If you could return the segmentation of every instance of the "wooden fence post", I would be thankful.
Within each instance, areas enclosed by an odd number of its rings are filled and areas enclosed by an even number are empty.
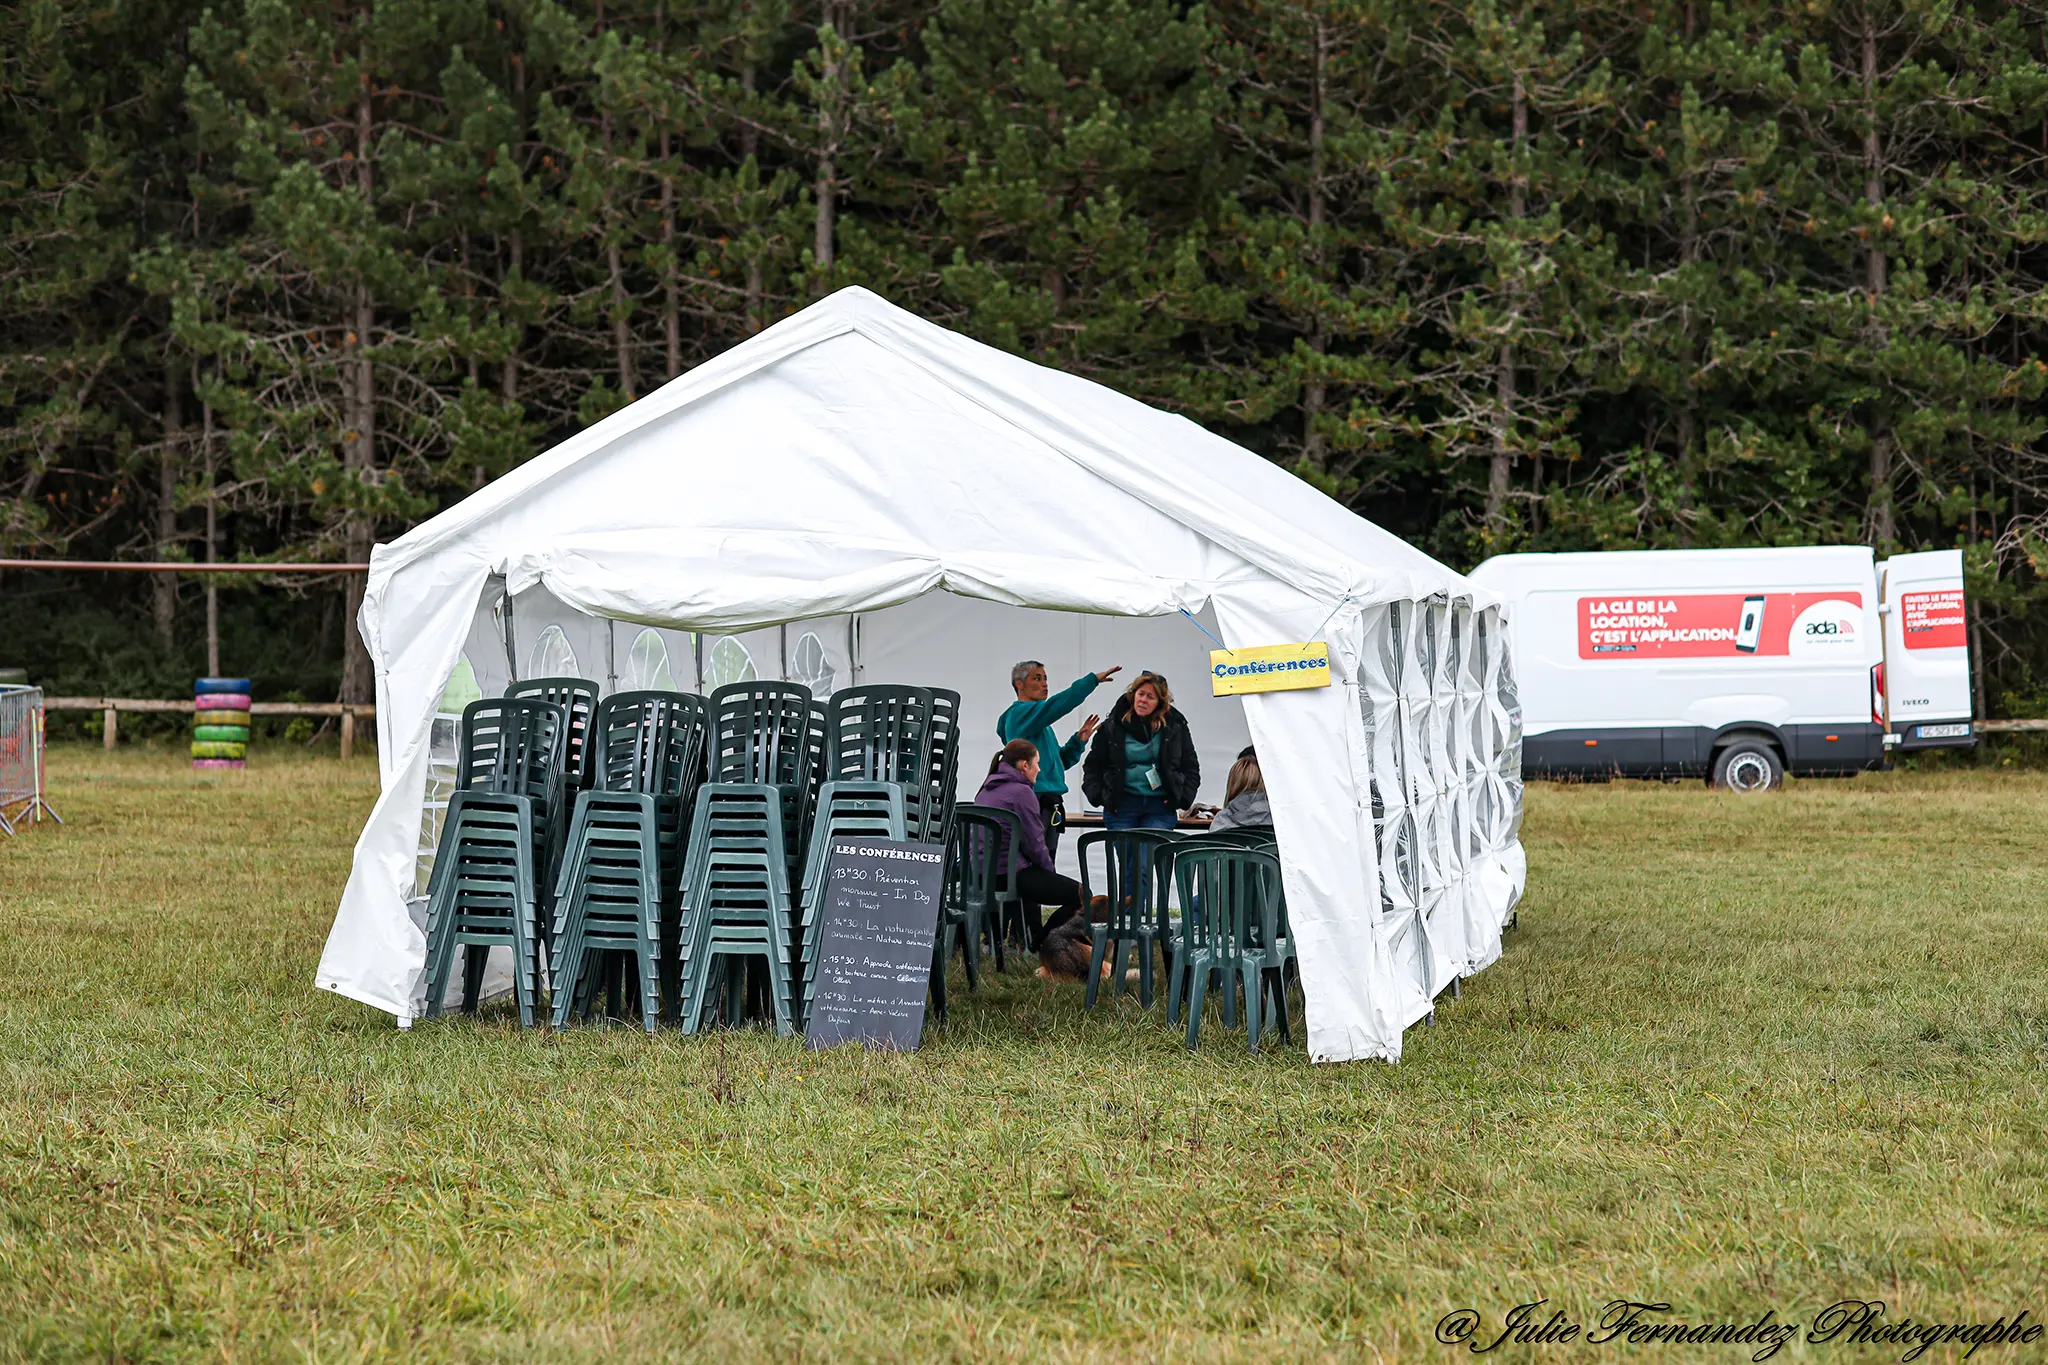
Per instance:
[[[103,745],[105,750],[112,751],[116,748],[118,729],[118,711],[116,707],[109,705],[104,708]]]
[[[353,708],[345,706],[342,712],[340,730],[340,756],[344,761],[351,758],[354,745],[355,727],[355,714]]]

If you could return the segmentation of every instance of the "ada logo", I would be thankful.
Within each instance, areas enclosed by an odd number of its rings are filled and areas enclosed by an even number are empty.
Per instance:
[[[1827,599],[1808,606],[1794,618],[1787,643],[1787,653],[1793,656],[1861,654],[1862,609],[1860,604],[1841,599]]]

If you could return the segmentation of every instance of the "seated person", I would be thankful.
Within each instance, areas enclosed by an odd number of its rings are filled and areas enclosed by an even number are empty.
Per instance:
[[[1003,809],[1017,815],[1021,828],[1021,858],[1017,865],[1016,886],[1023,903],[1033,952],[1042,951],[1047,933],[1080,912],[1082,892],[1079,882],[1057,873],[1048,845],[1035,784],[1041,765],[1036,745],[1020,739],[1008,742],[994,757],[988,777],[976,795],[974,803]],[[1040,906],[1058,906],[1050,922],[1041,927]],[[1012,853],[1006,846],[999,855],[1006,867]]]
[[[1211,820],[1210,831],[1219,831],[1235,828],[1272,826],[1272,816],[1260,766],[1253,747],[1247,746],[1240,754],[1230,770],[1226,790],[1226,806]]]

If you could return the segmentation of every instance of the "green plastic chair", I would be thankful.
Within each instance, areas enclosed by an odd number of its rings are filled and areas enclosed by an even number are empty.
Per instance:
[[[1187,837],[1188,842],[1200,844],[1212,841],[1230,844],[1236,846],[1257,848],[1278,844],[1271,826],[1244,826],[1217,830],[1208,830],[1190,833]]]
[[[1168,899],[1171,862],[1179,842],[1162,830],[1093,831],[1080,837],[1077,847],[1085,914],[1094,901],[1097,884],[1091,874],[1091,856],[1099,850],[1103,861],[1102,892],[1108,902],[1108,920],[1089,924],[1093,948],[1083,1007],[1092,1008],[1096,1000],[1105,959],[1110,963],[1115,994],[1124,991],[1123,950],[1131,949],[1140,973],[1139,992],[1142,1008],[1150,1009],[1154,999],[1154,947],[1162,942],[1161,925]]]
[[[663,690],[614,694],[600,703],[594,723],[593,789],[580,794],[555,892],[554,949],[555,1023],[564,1024],[572,1011],[587,1018],[602,980],[611,1017],[622,1017],[628,969],[634,974],[645,1028],[654,1029],[664,993],[674,1014],[672,961],[684,830],[683,795],[698,785],[706,730],[702,698]]]
[[[653,1034],[660,1018],[663,901],[659,865],[660,850],[655,797],[644,793],[582,792],[556,897],[557,915],[553,938],[554,1025],[561,1028],[574,1012],[587,1017],[608,958],[628,956],[636,969],[643,1028]],[[614,1014],[619,1012],[617,981],[611,985]]]
[[[894,685],[872,685],[848,688],[834,693],[828,700],[828,735],[825,760],[831,776],[836,779],[897,782],[905,787],[911,838],[930,840],[938,822],[929,814],[933,695],[928,688]]]
[[[930,986],[931,1000],[938,1017],[943,1021],[947,1010],[947,974],[956,943],[961,945],[966,955],[970,988],[978,982],[979,934],[990,929],[1001,930],[989,917],[998,913],[996,895],[1004,829],[987,811],[965,804],[957,807],[945,856],[943,886]]]
[[[1278,965],[1256,930],[1263,906],[1279,897],[1280,867],[1276,855],[1226,844],[1199,848],[1191,839],[1174,851],[1172,871],[1181,907],[1183,927],[1169,988],[1168,1021],[1174,1021],[1183,1007],[1187,1009],[1186,1044],[1191,1051],[1197,1047],[1203,1007],[1213,978],[1222,978],[1224,1024],[1234,1027],[1238,989],[1244,988],[1249,1048],[1256,1051],[1260,1043],[1263,972]]]
[[[530,802],[534,849],[533,870],[538,881],[532,893],[546,929],[566,825],[568,712],[559,704],[536,699],[483,698],[466,705],[460,722],[456,792],[522,797]]]
[[[463,965],[463,1009],[476,1010],[489,947],[506,946],[514,955],[514,986],[523,1024],[532,1025],[539,1006],[540,964],[545,957],[553,886],[549,872],[558,847],[551,837],[552,813],[561,806],[565,713],[559,705],[535,700],[482,699],[466,707],[460,724],[457,783],[445,817],[428,890],[427,1017],[438,1017],[458,954]],[[521,857],[513,858],[504,844],[515,833],[526,841]]]
[[[533,1027],[539,1005],[539,926],[534,890],[532,803],[524,797],[460,791],[452,796],[428,891],[425,1018],[440,1016],[458,953],[464,965],[462,1011],[473,1014],[479,1006],[482,976],[489,949],[500,945],[511,949],[515,998],[522,1026]]]
[[[956,803],[959,762],[959,718],[961,699],[959,692],[935,688],[931,690],[932,703],[931,724],[930,769],[927,785],[929,805],[927,809],[923,841],[943,843],[948,841],[952,811]]]
[[[969,989],[978,989],[982,965],[982,940],[989,938],[999,970],[1006,970],[1002,940],[1002,896],[1006,883],[1003,850],[1015,848],[1015,817],[1008,812],[975,805],[961,805],[955,812],[952,837],[947,848],[948,867],[957,863],[961,876],[946,878],[947,897],[942,900],[949,926],[949,945],[956,941],[963,952]]]
[[[1002,831],[993,887],[995,940],[994,947],[999,971],[1006,972],[1005,944],[1027,953],[1031,951],[1035,938],[1017,882],[1019,871],[1023,865],[1021,823],[1015,813],[1005,808],[969,802],[954,805],[950,819],[955,824],[967,816],[984,817],[996,821]]]
[[[575,677],[546,677],[510,683],[503,694],[507,699],[531,699],[554,703],[564,708],[568,725],[565,755],[565,780],[571,791],[591,786],[593,729],[600,688],[594,681]]]
[[[806,846],[821,746],[814,727],[813,697],[809,689],[799,684],[764,681],[746,681],[719,687],[707,702],[711,729],[708,768],[713,781],[720,784],[766,784],[775,786],[780,794],[783,818],[783,849],[792,859],[800,856]],[[785,872],[792,881],[802,874],[794,863]]]
[[[1299,970],[1295,944],[1287,914],[1283,875],[1276,875],[1263,888],[1253,926],[1266,964],[1260,974],[1262,990],[1271,993],[1271,1017],[1276,1017],[1283,1041],[1292,1042],[1287,996],[1290,968],[1298,978]]]
[[[708,783],[699,792],[684,869],[678,974],[683,1029],[691,1034],[701,1029],[713,995],[714,969],[723,986],[723,1017],[728,1024],[739,1022],[745,1010],[749,973],[758,966],[765,977],[768,1006],[778,1032],[795,1033],[798,1001],[791,955],[798,941],[793,930],[787,856],[782,843],[781,792],[773,783]]]

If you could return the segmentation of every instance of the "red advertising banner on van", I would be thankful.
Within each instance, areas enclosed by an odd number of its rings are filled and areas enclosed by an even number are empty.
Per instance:
[[[1676,594],[1672,593],[1605,594],[1578,598],[1579,657],[1583,659],[1710,658],[1859,655],[1863,652],[1864,614],[1860,592]]]
[[[1910,650],[1957,647],[1965,647],[1967,642],[1963,588],[1904,593],[1899,598],[1904,646]]]

